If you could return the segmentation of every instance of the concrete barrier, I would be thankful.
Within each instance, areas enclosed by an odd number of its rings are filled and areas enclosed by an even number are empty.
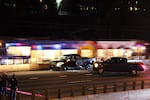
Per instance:
[[[5,72],[18,71],[29,71],[42,70],[48,70],[49,68],[49,64],[14,64],[10,65],[0,65],[0,72],[4,72],[5,70]]]
[[[91,95],[81,96],[69,97],[54,99],[49,99],[52,100],[150,100],[150,89],[139,89],[141,90],[136,90],[124,91],[120,92],[106,93]]]
[[[37,64],[39,65],[39,69],[42,70],[46,70],[50,69],[50,64]]]
[[[38,64],[14,64],[12,65],[0,65],[0,72],[4,72],[5,70],[5,72],[18,71],[30,71],[39,70],[40,68]]]

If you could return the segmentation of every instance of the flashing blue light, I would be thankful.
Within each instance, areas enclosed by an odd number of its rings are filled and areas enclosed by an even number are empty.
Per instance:
[[[57,49],[61,49],[61,45],[57,44],[56,44],[52,46],[54,47],[52,48]]]
[[[10,46],[10,44],[6,43],[8,44],[5,44],[6,47]]]
[[[6,47],[11,46],[20,46],[20,44],[16,43],[6,43],[5,45]]]
[[[37,45],[36,49],[37,47],[37,50],[42,50],[43,49],[41,45]]]

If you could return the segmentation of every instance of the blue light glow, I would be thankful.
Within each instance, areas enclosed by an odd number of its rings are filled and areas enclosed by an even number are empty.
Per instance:
[[[6,45],[5,43],[6,47],[11,46],[20,46],[22,44],[18,43],[6,43]]]
[[[56,44],[52,46],[54,47],[52,48],[57,49],[61,49],[61,45],[60,44]]]
[[[36,46],[37,50],[42,50],[43,49],[41,45],[38,45]]]

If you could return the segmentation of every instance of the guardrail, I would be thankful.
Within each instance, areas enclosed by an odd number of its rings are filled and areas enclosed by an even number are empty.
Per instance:
[[[114,83],[116,82],[109,84],[111,83],[103,84],[86,85],[78,86],[64,87],[56,89],[39,90],[32,90],[32,92],[17,91],[18,95],[17,93],[17,100],[50,100],[55,98],[72,97],[79,96],[83,96],[93,94],[105,93],[116,92],[123,91],[134,90],[150,88],[150,80],[136,80],[138,81],[133,81]],[[4,99],[0,99],[3,100],[7,100],[7,96],[3,95],[0,97]]]

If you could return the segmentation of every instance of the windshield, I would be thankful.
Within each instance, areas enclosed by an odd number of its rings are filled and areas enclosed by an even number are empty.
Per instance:
[[[69,58],[69,56],[64,55],[60,57],[59,60],[63,60],[63,61]]]

